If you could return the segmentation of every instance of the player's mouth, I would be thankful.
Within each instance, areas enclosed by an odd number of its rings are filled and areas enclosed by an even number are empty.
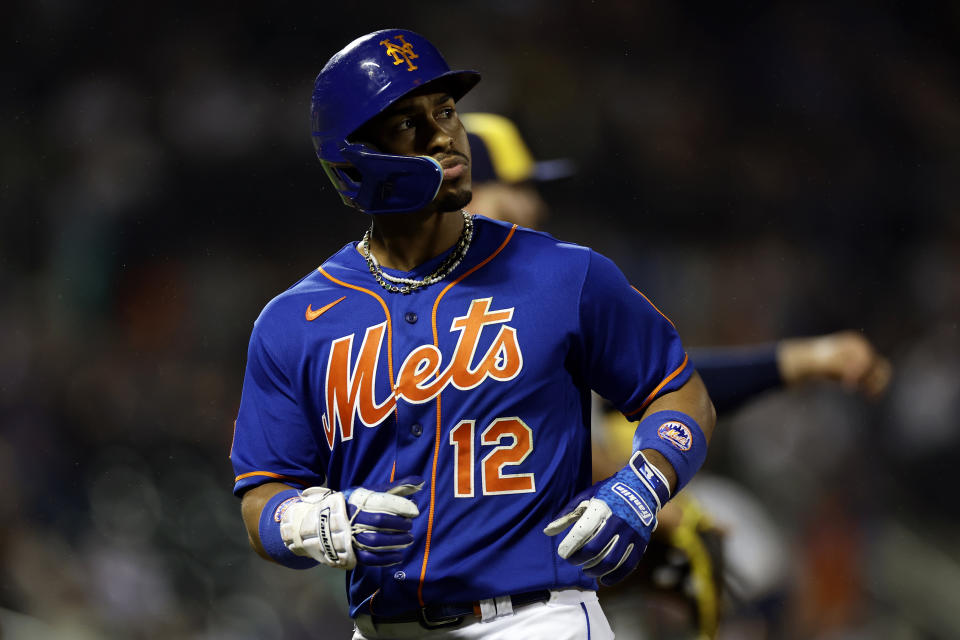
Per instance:
[[[467,168],[467,163],[465,159],[461,157],[452,156],[443,159],[440,164],[443,170],[443,180],[450,180],[458,178],[463,175]]]

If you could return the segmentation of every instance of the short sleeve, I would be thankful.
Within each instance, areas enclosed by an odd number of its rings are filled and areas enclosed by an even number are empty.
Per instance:
[[[234,492],[238,496],[251,487],[268,482],[283,482],[299,488],[322,484],[324,480],[321,453],[315,433],[308,422],[296,390],[296,359],[284,357],[271,348],[262,322],[258,321],[254,326],[249,345],[241,399],[230,457],[236,474]]]
[[[580,296],[579,307],[580,336],[583,351],[582,360],[588,385],[629,418],[639,418],[643,410],[657,397],[677,389],[688,381],[693,371],[675,327],[639,290],[632,286],[612,261],[591,250],[590,257]]]

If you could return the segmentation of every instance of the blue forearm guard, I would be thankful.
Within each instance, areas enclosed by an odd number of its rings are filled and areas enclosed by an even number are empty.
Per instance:
[[[261,543],[264,549],[271,558],[281,565],[294,569],[307,569],[315,566],[319,563],[312,558],[294,554],[286,545],[281,537],[280,526],[283,512],[287,506],[300,497],[300,492],[294,489],[290,489],[279,492],[268,501],[261,513],[258,530]]]
[[[638,425],[633,440],[633,451],[639,451],[645,449],[655,450],[663,455],[673,468],[677,477],[677,483],[670,495],[675,495],[685,486],[704,463],[707,452],[707,442],[701,428],[693,418],[679,411],[666,410],[654,413],[644,418]]]

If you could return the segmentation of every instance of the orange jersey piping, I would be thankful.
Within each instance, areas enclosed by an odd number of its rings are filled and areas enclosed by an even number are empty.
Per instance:
[[[430,498],[427,530],[424,555],[418,589],[418,599],[421,606],[426,606],[423,596],[423,590],[431,543],[432,530],[434,519],[436,484],[436,476],[441,436],[441,399],[439,394],[436,399],[437,407],[437,414],[434,452],[431,475]],[[436,318],[439,304],[444,295],[453,287],[470,275],[487,264],[501,252],[511,240],[518,225],[514,224],[506,237],[499,247],[488,257],[464,273],[446,286],[437,297],[434,304],[431,318],[434,346],[438,348],[438,334]]]
[[[644,410],[657,395],[663,387],[676,377],[686,366],[688,362],[688,355],[685,353],[684,359],[680,366],[668,375],[647,397],[639,408],[624,415],[628,418]]]
[[[655,305],[638,289],[634,286],[630,286],[638,293],[665,319],[676,329],[676,328],[672,320],[668,317]]]
[[[298,479],[268,471],[255,471],[238,475],[235,479],[235,483],[245,478],[257,476],[262,476],[295,483],[305,487],[310,485],[309,484]]]

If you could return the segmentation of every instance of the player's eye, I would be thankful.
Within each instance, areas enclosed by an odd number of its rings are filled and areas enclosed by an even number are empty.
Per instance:
[[[454,107],[445,107],[440,110],[437,117],[447,119],[454,117],[456,114]]]
[[[412,118],[403,118],[396,123],[395,128],[398,131],[403,131],[408,130],[414,128],[415,124]]]

